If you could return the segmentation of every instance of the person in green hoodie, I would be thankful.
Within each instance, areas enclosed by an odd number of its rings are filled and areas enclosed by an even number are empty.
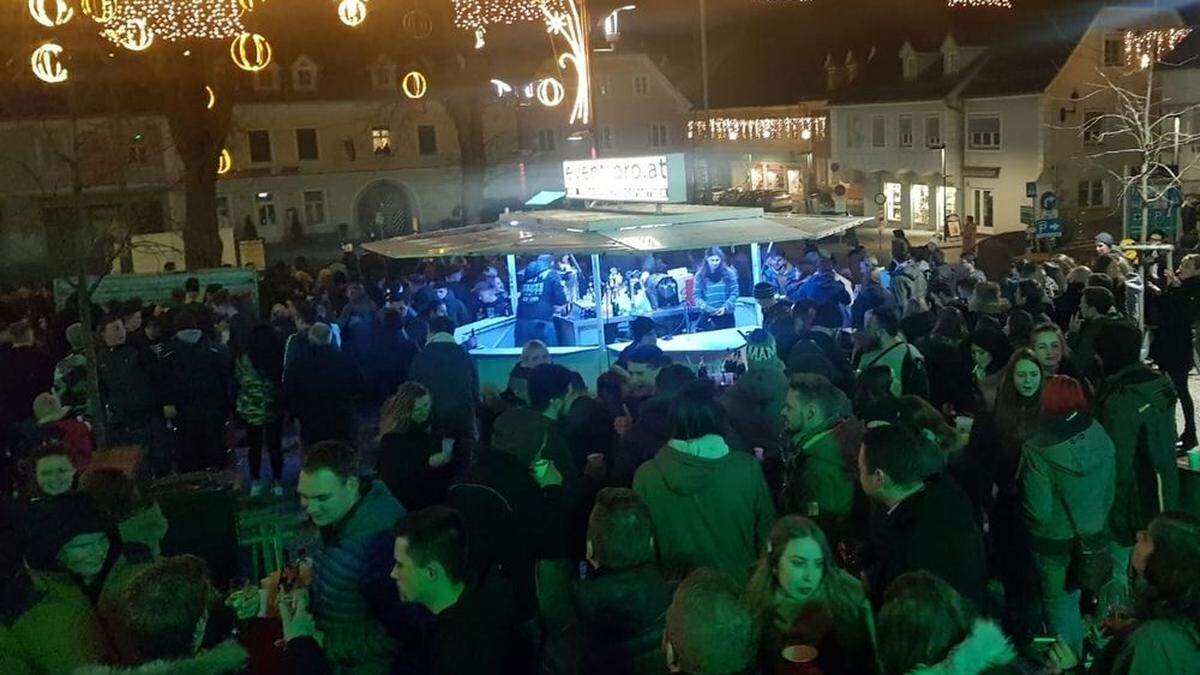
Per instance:
[[[1042,612],[1048,625],[1078,654],[1082,649],[1084,634],[1080,605],[1080,590],[1068,587],[1067,571],[1071,561],[1072,543],[1077,538],[1102,536],[1114,496],[1114,446],[1103,427],[1088,412],[1089,405],[1081,383],[1067,376],[1052,376],[1045,385],[1042,404],[1042,421],[1037,431],[1024,445],[1020,475],[1023,488],[1025,521],[1030,533],[1041,589]]]
[[[645,501],[650,510],[655,527],[661,562],[668,578],[680,579],[698,567],[715,567],[739,584],[745,584],[759,552],[765,544],[775,518],[775,513],[763,474],[753,455],[732,452],[722,435],[727,426],[724,410],[714,397],[714,388],[710,382],[697,382],[681,390],[670,410],[672,437],[656,456],[637,469],[632,487]]]

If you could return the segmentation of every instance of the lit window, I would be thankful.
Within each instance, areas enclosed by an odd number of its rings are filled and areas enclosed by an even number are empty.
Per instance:
[[[305,214],[305,224],[311,226],[322,225],[326,223],[325,206],[325,196],[323,191],[319,190],[305,190],[303,194]]]
[[[273,199],[273,194],[268,192],[261,192],[256,194],[256,204],[259,224],[265,226],[273,226],[278,224],[275,205]]]
[[[976,222],[979,226],[989,228],[994,226],[994,204],[992,191],[988,189],[975,189],[973,191],[972,214]]]
[[[931,148],[936,146],[940,146],[942,142],[941,137],[941,116],[930,116],[925,119],[925,143],[927,148]]]
[[[889,182],[884,184],[884,194],[886,198],[886,216],[889,221],[900,222],[902,218],[901,194],[902,190],[900,183]]]
[[[898,145],[902,148],[911,148],[913,144],[913,118],[908,115],[901,115],[898,119]]]
[[[390,127],[384,126],[376,126],[372,128],[372,147],[374,155],[390,155],[392,151],[390,140]]]
[[[910,187],[910,205],[913,225],[926,225],[930,224],[930,191],[927,185],[919,184],[915,184]]]
[[[299,91],[315,91],[317,87],[317,67],[315,62],[306,56],[301,56],[292,64],[292,85],[294,90]]]

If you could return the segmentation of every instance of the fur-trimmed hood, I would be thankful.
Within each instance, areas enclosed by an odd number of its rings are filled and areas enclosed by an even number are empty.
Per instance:
[[[248,663],[249,655],[241,645],[234,642],[226,642],[187,659],[171,660],[157,660],[135,666],[116,666],[94,665],[82,667],[75,670],[74,675],[219,675],[242,672]]]
[[[1008,639],[995,623],[987,620],[977,620],[966,638],[953,649],[942,662],[928,666],[921,666],[910,671],[908,675],[979,675],[987,672],[991,669],[1008,665],[1016,661],[1016,653]]]

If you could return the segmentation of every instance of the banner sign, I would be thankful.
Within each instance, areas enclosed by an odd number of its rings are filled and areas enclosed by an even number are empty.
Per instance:
[[[624,158],[609,158],[563,162],[564,184],[567,198],[619,202],[681,203],[687,201],[685,156],[679,152],[675,154]]]

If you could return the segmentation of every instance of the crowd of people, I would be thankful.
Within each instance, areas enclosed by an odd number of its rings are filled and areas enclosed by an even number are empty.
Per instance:
[[[503,391],[482,390],[469,348],[454,337],[458,324],[494,314],[507,286],[493,267],[427,266],[407,276],[366,275],[345,267],[276,266],[263,275],[261,314],[230,292],[189,279],[168,303],[117,302],[96,310],[92,327],[23,305],[0,338],[0,422],[9,494],[0,513],[0,673],[200,673],[629,674],[1190,673],[1200,672],[1200,519],[1180,511],[1178,454],[1196,445],[1195,417],[1186,383],[1195,359],[1193,327],[1200,309],[1200,255],[1183,256],[1175,270],[1156,258],[1144,280],[1109,238],[1097,238],[1096,261],[1014,261],[1010,275],[988,281],[969,252],[950,264],[935,243],[915,248],[899,233],[886,267],[859,247],[840,260],[813,245],[794,263],[775,247],[753,292],[762,309],[762,327],[749,334],[736,380],[671,361],[648,318],[632,322],[633,344],[594,383],[554,361],[544,342],[529,340]],[[320,535],[311,548],[260,582],[218,589],[204,560],[162,555],[168,526],[147,480],[179,472],[227,469],[245,448],[253,497],[296,500]],[[141,471],[95,464],[96,443],[137,448]],[[285,443],[298,429],[299,479],[284,485]],[[283,633],[277,646],[250,639],[264,621]],[[711,281],[724,283],[718,256]]]

